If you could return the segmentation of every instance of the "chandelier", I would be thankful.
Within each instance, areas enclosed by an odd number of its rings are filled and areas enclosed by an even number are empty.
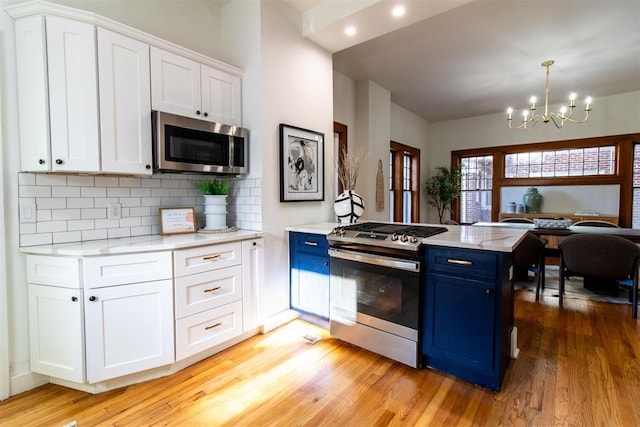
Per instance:
[[[587,121],[591,107],[592,98],[588,96],[585,100],[585,117],[581,120],[576,120],[571,117],[575,108],[576,93],[570,93],[569,100],[568,111],[566,106],[562,106],[559,113],[548,111],[549,81],[549,67],[555,62],[552,60],[543,61],[541,65],[546,68],[545,103],[544,114],[536,114],[536,96],[530,97],[530,108],[523,111],[521,124],[517,127],[512,126],[512,116],[513,110],[510,106],[507,111],[509,128],[514,129],[526,128],[531,128],[541,121],[547,123],[551,121],[558,128],[562,128],[566,122],[577,123],[583,123]]]

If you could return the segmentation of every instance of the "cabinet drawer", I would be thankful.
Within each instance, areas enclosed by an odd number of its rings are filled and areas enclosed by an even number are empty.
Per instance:
[[[329,245],[326,236],[321,234],[306,233],[290,232],[290,240],[291,252],[299,251],[321,255],[327,255]]]
[[[187,357],[198,353],[235,337],[242,333],[242,302],[238,301],[223,306],[177,320],[176,323],[176,362]]]
[[[175,290],[176,318],[180,318],[200,312],[242,299],[242,270],[241,266],[235,266],[208,272],[200,273],[175,279]]]
[[[230,243],[201,247],[191,249],[174,251],[175,271],[175,276],[180,277],[184,276],[236,265],[241,264],[241,242]]]
[[[114,255],[99,257],[89,257],[84,259],[84,268],[85,288],[89,289],[110,286],[143,282],[156,280],[169,279],[172,277],[172,273],[171,252],[165,252],[140,253],[123,255]]]
[[[68,288],[73,288],[77,289],[81,288],[80,277],[80,259],[63,257],[34,255],[27,255],[27,279],[28,283],[43,284]]]
[[[496,278],[497,270],[497,259],[496,255],[490,252],[460,249],[452,249],[436,247],[427,247],[427,267],[428,271],[479,279],[482,280],[492,280]]]

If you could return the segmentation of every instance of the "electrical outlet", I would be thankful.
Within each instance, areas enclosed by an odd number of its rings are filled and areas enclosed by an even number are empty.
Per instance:
[[[19,217],[20,223],[36,223],[36,204],[35,199],[30,199],[26,198],[20,200],[19,205]]]
[[[119,203],[112,202],[108,204],[108,206],[107,215],[108,219],[114,220],[118,220],[121,219],[121,204]]]

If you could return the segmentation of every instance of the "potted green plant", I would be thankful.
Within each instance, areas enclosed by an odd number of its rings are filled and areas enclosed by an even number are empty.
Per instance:
[[[231,181],[218,178],[212,178],[194,182],[194,187],[201,191],[205,200],[204,202],[205,230],[217,230],[227,228],[226,220],[227,212],[227,199]]]
[[[443,166],[436,167],[436,172],[425,184],[425,191],[428,197],[428,204],[435,207],[438,213],[440,223],[443,223],[444,212],[447,211],[451,212],[451,204],[460,194],[461,188],[462,166],[453,166],[449,168]]]
[[[228,195],[230,185],[230,181],[226,181],[218,178],[207,179],[209,180],[198,181],[193,184],[197,189],[201,191],[203,195]]]

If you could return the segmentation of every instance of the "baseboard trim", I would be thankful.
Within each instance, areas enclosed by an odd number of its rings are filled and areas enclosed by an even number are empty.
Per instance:
[[[299,313],[291,309],[287,309],[283,311],[275,314],[265,319],[262,328],[262,333],[264,334],[269,332],[274,329],[300,317]]]
[[[14,396],[21,393],[35,388],[41,386],[50,382],[50,377],[31,372],[27,372],[11,377],[10,378],[10,396]]]

